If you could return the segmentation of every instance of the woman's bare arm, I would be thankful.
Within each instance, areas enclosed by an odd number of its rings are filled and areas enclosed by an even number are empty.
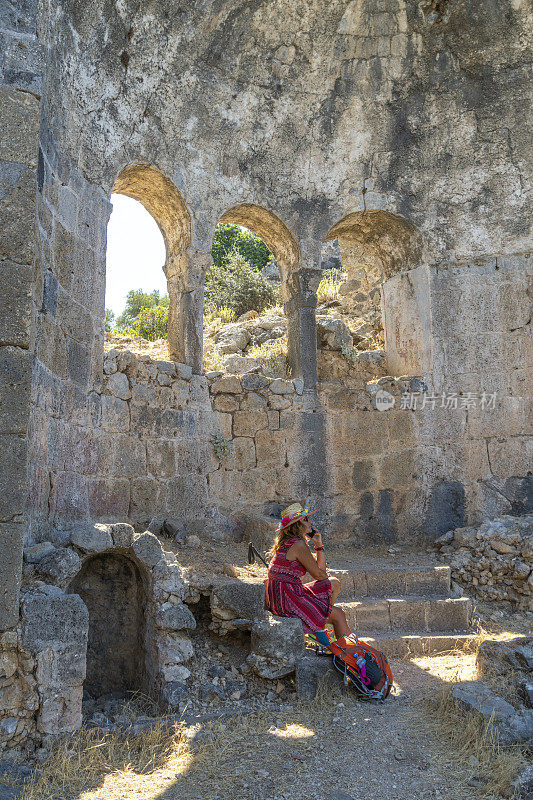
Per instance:
[[[315,558],[307,544],[303,540],[299,540],[292,545],[287,552],[286,558],[290,555],[295,557],[305,568],[310,575],[317,580],[325,580],[328,576],[326,570],[319,567]],[[287,560],[294,560],[292,557]]]

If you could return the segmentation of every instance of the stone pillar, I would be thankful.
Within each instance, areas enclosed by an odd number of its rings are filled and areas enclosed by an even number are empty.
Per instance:
[[[201,374],[203,370],[203,312],[204,300],[203,285],[206,272],[211,262],[211,254],[190,247],[186,252],[168,262],[166,266],[169,297],[168,343],[171,359],[191,366],[195,374]]]
[[[321,275],[320,269],[314,268],[308,269],[302,268],[290,275],[284,288],[284,294],[289,296],[284,305],[284,309],[287,317],[288,341],[288,357],[292,378],[302,378],[304,382],[304,390],[315,390],[317,382],[317,357],[316,312],[317,298],[316,293]]]
[[[26,527],[25,515],[27,444],[33,347],[35,335],[35,311],[33,293],[33,265],[35,248],[35,204],[40,108],[41,76],[34,66],[40,63],[41,52],[35,34],[35,19],[29,5],[27,11],[0,14],[0,36],[3,46],[3,57],[0,70],[0,303],[2,310],[0,317],[0,485],[2,489],[0,500],[0,630],[16,625],[19,614],[19,594],[22,566],[22,545]]]

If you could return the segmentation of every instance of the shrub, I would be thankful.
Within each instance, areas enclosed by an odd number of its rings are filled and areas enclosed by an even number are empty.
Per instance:
[[[224,306],[222,307],[213,306],[207,308],[204,314],[204,322],[209,323],[218,320],[222,323],[229,323],[235,321],[236,315],[233,309]]]
[[[248,263],[243,256],[234,252],[223,265],[213,265],[207,272],[204,290],[208,309],[215,307],[224,307],[231,308],[237,316],[252,310],[260,312],[275,302],[275,293],[270,283],[266,280],[252,267]]]
[[[168,307],[162,305],[158,305],[154,307],[141,309],[133,325],[136,335],[148,340],[153,341],[157,339],[166,338],[168,330]]]
[[[263,241],[249,230],[238,225],[222,223],[216,226],[212,249],[212,255],[215,266],[222,266],[229,261],[234,253],[241,255],[256,271],[263,268],[273,256]]]
[[[335,269],[331,269],[323,271],[323,276],[317,290],[317,297],[319,304],[338,299],[339,295],[338,291],[340,286],[346,279],[347,273],[343,271]]]
[[[118,331],[123,330],[132,326],[142,309],[154,307],[164,302],[160,300],[159,290],[155,290],[150,293],[146,293],[141,289],[137,290],[131,290],[127,293],[125,310],[116,320],[116,324]]]
[[[258,359],[263,367],[266,374],[275,377],[284,377],[288,374],[287,365],[287,341],[284,336],[274,340],[270,340],[262,344],[253,346],[249,348],[247,355]]]

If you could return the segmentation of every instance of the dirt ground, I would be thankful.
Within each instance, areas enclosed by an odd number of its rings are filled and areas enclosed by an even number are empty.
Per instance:
[[[502,751],[486,746],[478,732],[475,747],[463,731],[472,723],[443,709],[438,700],[456,680],[469,680],[475,676],[475,653],[456,653],[391,661],[396,683],[392,694],[382,706],[358,702],[353,694],[342,690],[342,685],[311,703],[296,701],[272,702],[255,713],[232,716],[177,727],[174,733],[147,733],[136,741],[119,744],[94,732],[75,737],[63,753],[52,757],[36,786],[26,786],[22,800],[228,800],[420,800],[475,800],[510,796],[502,788],[525,761],[518,751]]]

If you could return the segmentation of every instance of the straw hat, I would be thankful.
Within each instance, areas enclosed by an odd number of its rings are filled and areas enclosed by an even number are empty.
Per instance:
[[[276,531],[279,532],[292,524],[308,515],[316,513],[317,509],[310,511],[308,509],[304,509],[300,503],[293,503],[281,512],[281,520]]]

